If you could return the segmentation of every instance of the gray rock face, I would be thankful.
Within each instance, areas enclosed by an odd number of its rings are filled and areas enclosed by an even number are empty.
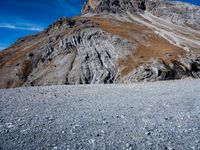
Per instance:
[[[49,69],[48,67],[42,68],[42,72],[40,67],[36,68],[32,73],[28,79],[26,85],[32,84],[30,85],[59,84],[83,84],[106,83],[112,83],[117,81],[118,73],[117,58],[124,56],[125,52],[128,53],[129,51],[124,49],[123,45],[127,44],[127,47],[131,48],[132,46],[127,40],[121,39],[118,37],[105,32],[102,30],[96,27],[96,25],[87,19],[80,20],[76,24],[81,28],[77,31],[73,31],[70,35],[65,35],[61,38],[54,41],[59,43],[53,47],[48,51],[46,46],[41,47],[41,51],[46,53],[43,54],[42,58],[44,61],[44,63],[48,63],[53,64],[53,68]],[[113,46],[112,49],[113,43],[116,43],[117,48],[119,55]],[[83,25],[82,21],[85,22]]]
[[[0,53],[0,87],[5,88],[23,86],[54,85],[59,84],[82,84],[129,83],[134,82],[179,79],[189,77],[200,78],[200,32],[198,24],[200,19],[199,14],[200,8],[195,6],[184,3],[159,0],[155,1],[150,0],[146,1],[142,0],[88,0],[85,4],[81,15],[77,17],[69,18],[64,17],[55,22],[44,31],[36,35],[25,37],[20,39],[9,48]]]
[[[82,14],[90,12],[95,13],[125,13],[126,11],[135,12],[139,11],[146,10],[145,0],[87,0],[84,6]]]
[[[171,1],[165,1],[155,2],[149,1],[149,3],[147,3],[147,10],[150,12],[154,15],[170,21],[175,24],[178,25],[188,26],[198,30],[200,30],[200,25],[199,27],[200,21],[200,7],[198,6],[193,5],[181,2]]]
[[[200,28],[199,24],[200,22],[200,10],[198,6],[193,5],[186,3],[181,2],[177,2],[174,0],[87,0],[85,4],[83,9],[82,14],[91,13],[104,13],[102,14],[111,13],[126,14],[126,12],[134,13],[141,12],[141,13],[147,10],[155,15],[173,22],[174,23],[178,25],[182,25],[184,24],[192,27],[199,30]]]

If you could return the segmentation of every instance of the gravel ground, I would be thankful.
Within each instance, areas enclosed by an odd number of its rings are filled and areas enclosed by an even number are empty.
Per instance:
[[[7,149],[30,150],[52,149],[57,150],[61,149],[72,150],[80,149],[93,150],[100,149],[117,150],[145,149],[187,150],[200,149],[200,80],[183,80],[181,81],[176,81],[120,85],[96,85],[64,86],[35,87],[0,90],[0,149],[7,150]]]

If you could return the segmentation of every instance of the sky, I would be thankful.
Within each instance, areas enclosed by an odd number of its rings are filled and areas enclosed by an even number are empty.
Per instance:
[[[27,35],[34,34],[41,31],[53,22],[63,16],[68,16],[68,17],[72,16],[79,15],[83,5],[84,1],[85,0],[0,0],[0,50],[10,46],[13,43],[19,38]],[[180,1],[188,2],[194,4],[200,5],[200,0],[182,0]]]
[[[60,18],[60,17],[65,16],[69,16],[67,17],[78,15],[80,14],[84,0],[0,0],[0,50],[1,50],[9,46],[13,43],[19,38],[27,35],[34,34],[43,30],[43,29],[49,27],[47,26]]]

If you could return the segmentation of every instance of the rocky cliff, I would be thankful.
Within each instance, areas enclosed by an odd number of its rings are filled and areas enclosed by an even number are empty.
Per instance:
[[[24,86],[53,85],[58,84],[87,84],[110,83],[128,83],[144,81],[150,81],[180,79],[189,77],[196,78],[200,78],[200,7],[180,2],[165,0],[86,0],[81,15],[76,17],[68,18],[62,18],[51,25],[45,30],[37,35],[29,36],[20,39],[10,47],[0,53],[0,88],[6,88]]]

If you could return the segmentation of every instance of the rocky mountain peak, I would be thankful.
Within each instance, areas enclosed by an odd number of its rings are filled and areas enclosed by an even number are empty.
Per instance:
[[[145,6],[146,0],[87,0],[85,4],[82,12],[85,13],[91,12],[96,13],[121,13],[127,11],[133,12],[143,10],[147,9],[146,8],[146,4]]]

